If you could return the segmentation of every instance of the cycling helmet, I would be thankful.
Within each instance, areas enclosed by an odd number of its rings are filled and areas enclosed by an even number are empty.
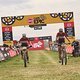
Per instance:
[[[26,37],[26,34],[22,34],[22,37]]]
[[[63,29],[61,28],[60,27],[59,32],[63,32]]]

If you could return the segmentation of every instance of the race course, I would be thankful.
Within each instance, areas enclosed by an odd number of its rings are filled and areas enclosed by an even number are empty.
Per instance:
[[[69,55],[68,64],[66,65],[62,65],[59,63],[58,62],[58,56],[57,52],[43,50],[40,50],[36,51],[29,51],[30,62],[26,68],[23,65],[23,60],[21,60],[20,56],[17,56],[15,57],[2,62],[0,62],[0,80],[80,80],[80,57],[75,58],[73,57],[69,54],[68,57]]]

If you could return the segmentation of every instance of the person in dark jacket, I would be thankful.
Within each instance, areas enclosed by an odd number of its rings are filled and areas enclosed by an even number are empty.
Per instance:
[[[71,45],[72,47],[73,45],[73,49],[74,48],[72,53],[75,58],[78,54],[79,56],[79,42],[76,40],[74,40]],[[77,55],[76,53],[77,51]]]

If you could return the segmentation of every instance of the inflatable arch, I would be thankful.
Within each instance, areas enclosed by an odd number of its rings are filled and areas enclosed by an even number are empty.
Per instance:
[[[29,25],[29,27],[40,26],[45,26],[47,24],[62,23],[64,24],[64,30],[66,34],[67,34],[69,39],[71,40],[69,41],[73,41],[75,39],[75,35],[74,24],[73,12],[64,12],[60,13],[53,13],[43,14],[31,15],[27,15],[13,16],[1,17],[2,31],[3,37],[3,41],[4,43],[9,45],[13,45],[13,38],[12,27],[19,26],[19,27],[22,26]]]

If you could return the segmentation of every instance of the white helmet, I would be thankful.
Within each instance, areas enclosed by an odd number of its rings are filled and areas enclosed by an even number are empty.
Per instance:
[[[22,37],[26,37],[26,34],[22,34]]]
[[[60,27],[59,32],[63,32],[63,29],[61,28]]]

